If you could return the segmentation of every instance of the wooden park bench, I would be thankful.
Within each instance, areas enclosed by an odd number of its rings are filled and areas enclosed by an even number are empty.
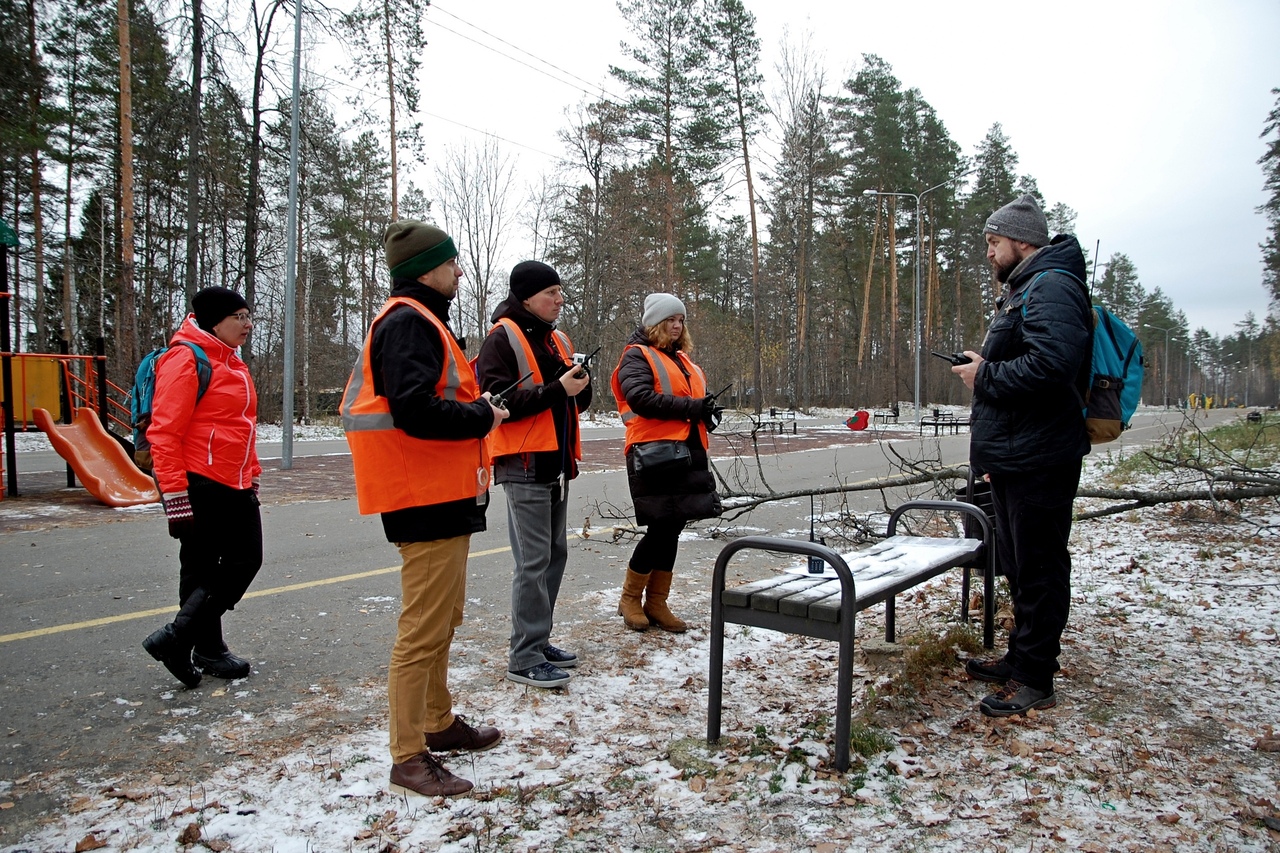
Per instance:
[[[886,539],[860,551],[842,555],[824,545],[808,541],[758,536],[743,537],[727,545],[719,555],[713,572],[707,742],[714,743],[720,739],[725,623],[732,623],[775,630],[786,633],[838,641],[835,765],[842,772],[849,766],[855,614],[877,603],[885,603],[885,641],[896,643],[895,598],[900,593],[956,567],[961,567],[961,619],[968,621],[970,566],[982,567],[984,583],[983,643],[988,649],[994,646],[994,567],[992,526],[984,510],[961,501],[913,500],[898,506],[889,517]],[[785,573],[731,588],[724,587],[728,564],[733,555],[748,549],[804,555],[814,567],[816,557],[835,570],[835,576]],[[982,539],[895,535],[899,520],[907,512],[926,510],[967,514],[975,520]]]

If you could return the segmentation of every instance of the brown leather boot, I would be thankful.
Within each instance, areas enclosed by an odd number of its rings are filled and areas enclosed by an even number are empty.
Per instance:
[[[628,567],[617,614],[623,616],[626,626],[632,630],[641,631],[647,630],[650,624],[642,605],[641,596],[649,579],[649,575],[639,574]]]
[[[428,751],[424,751],[405,762],[392,765],[390,776],[390,788],[395,793],[413,793],[428,797],[445,796],[456,796],[472,789],[474,783],[456,776],[443,766],[439,760]]]
[[[687,629],[687,624],[672,613],[666,604],[671,585],[673,573],[669,571],[654,571],[649,574],[643,610],[651,623],[666,631],[674,633],[684,633]]]

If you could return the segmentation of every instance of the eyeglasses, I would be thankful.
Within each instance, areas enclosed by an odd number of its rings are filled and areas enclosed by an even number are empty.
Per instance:
[[[253,317],[247,312],[241,312],[230,315],[233,318],[244,325],[250,325],[253,321]]]

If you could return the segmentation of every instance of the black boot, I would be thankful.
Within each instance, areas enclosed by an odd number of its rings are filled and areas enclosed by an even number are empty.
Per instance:
[[[192,653],[198,624],[211,600],[203,588],[198,588],[183,602],[179,611],[172,622],[153,632],[142,643],[144,649],[189,688],[197,687],[201,680],[200,673],[192,666]]]
[[[227,679],[237,679],[246,677],[250,674],[251,666],[249,662],[231,653],[223,638],[221,626],[221,616],[207,618],[200,625],[192,657],[195,667],[205,674],[215,677]]]

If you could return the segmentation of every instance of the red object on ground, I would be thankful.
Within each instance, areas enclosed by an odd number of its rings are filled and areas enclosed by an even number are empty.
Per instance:
[[[103,427],[92,408],[82,407],[77,409],[72,424],[57,424],[47,410],[38,407],[33,410],[35,422],[48,436],[52,446],[72,467],[87,490],[96,498],[109,506],[122,507],[159,502],[160,495],[152,478],[137,468],[124,449]]]
[[[869,418],[869,413],[864,410],[859,410],[845,422],[849,429],[857,431],[864,430],[868,426]]]

